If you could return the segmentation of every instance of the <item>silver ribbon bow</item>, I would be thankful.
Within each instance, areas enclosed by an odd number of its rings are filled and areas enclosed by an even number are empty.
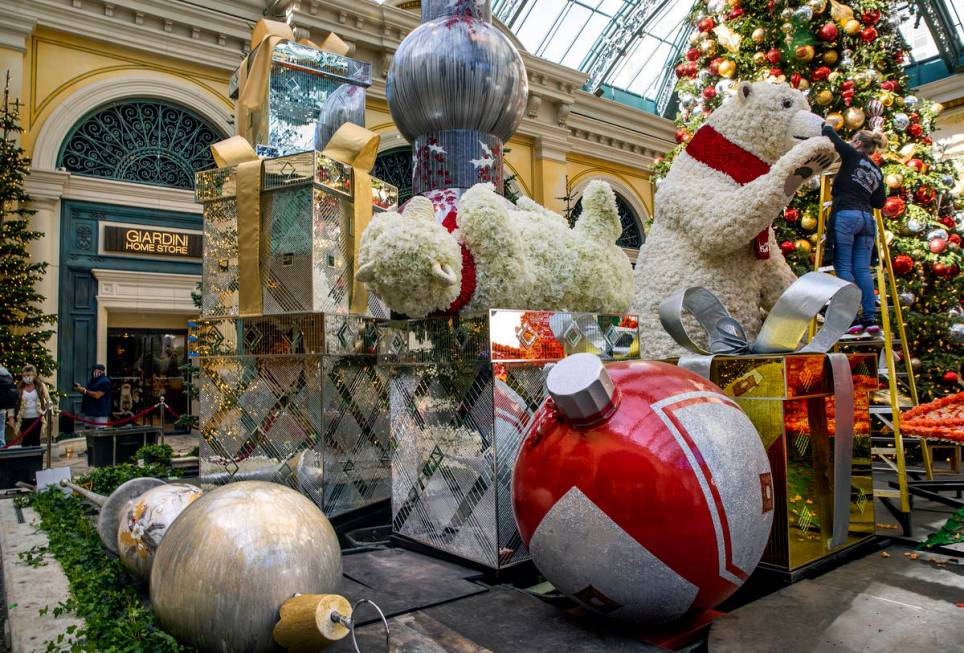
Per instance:
[[[660,304],[659,317],[664,328],[678,344],[693,353],[680,358],[678,365],[709,379],[714,355],[727,355],[809,353],[825,353],[828,357],[833,380],[836,411],[836,430],[834,446],[834,512],[831,548],[846,542],[848,532],[854,415],[854,396],[853,381],[848,360],[844,354],[827,352],[850,327],[858,309],[862,293],[855,285],[824,273],[810,272],[799,278],[781,295],[764,322],[757,339],[750,343],[740,322],[734,319],[716,296],[705,287],[692,287],[675,293]],[[707,333],[709,351],[704,350],[689,337],[683,324],[683,312],[690,313]],[[809,342],[801,346],[801,342],[811,322],[826,305],[823,325]],[[817,435],[811,427],[812,437]]]

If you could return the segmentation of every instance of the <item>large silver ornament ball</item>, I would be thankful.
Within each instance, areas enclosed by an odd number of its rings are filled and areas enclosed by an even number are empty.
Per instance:
[[[133,574],[143,579],[148,579],[157,550],[171,524],[191,503],[204,494],[199,487],[183,483],[174,483],[159,486],[149,490],[143,494],[128,501],[121,515],[117,533],[118,556],[126,568]]]
[[[210,653],[265,653],[278,650],[271,635],[282,603],[297,593],[313,594],[334,593],[338,589],[342,568],[341,555],[337,537],[329,521],[309,499],[284,485],[258,481],[244,481],[223,486],[194,501],[170,527],[157,551],[150,581],[150,596],[154,611],[163,627],[181,642]]]

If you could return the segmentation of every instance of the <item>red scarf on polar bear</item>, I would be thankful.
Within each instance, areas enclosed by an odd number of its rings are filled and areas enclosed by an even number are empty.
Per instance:
[[[704,125],[696,133],[690,141],[685,150],[691,157],[715,170],[722,172],[739,184],[744,185],[769,172],[770,165],[755,155],[727,139],[709,125]],[[767,227],[750,242],[757,259],[765,260],[769,258],[769,227]]]

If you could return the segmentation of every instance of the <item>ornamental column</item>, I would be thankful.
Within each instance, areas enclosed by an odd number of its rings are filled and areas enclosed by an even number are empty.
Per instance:
[[[500,194],[503,189],[503,145],[516,130],[524,114],[528,93],[528,82],[521,56],[506,36],[491,24],[491,6],[489,0],[421,0],[422,24],[405,38],[394,55],[387,78],[387,97],[392,116],[401,133],[413,146],[413,192],[419,194],[442,189],[464,190],[480,182],[491,182]]]

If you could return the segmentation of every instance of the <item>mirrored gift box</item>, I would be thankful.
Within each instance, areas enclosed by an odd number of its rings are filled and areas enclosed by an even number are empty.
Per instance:
[[[492,569],[505,569],[530,558],[518,533],[511,505],[511,472],[528,422],[546,397],[544,383],[550,364],[576,352],[593,352],[610,361],[639,358],[638,328],[636,316],[513,310],[493,310],[481,315],[429,318],[389,322],[379,342],[379,359],[390,377],[389,396],[392,443],[392,498],[393,534]]]
[[[792,572],[841,550],[873,537],[875,529],[871,455],[869,400],[878,387],[876,356],[872,353],[847,354],[854,391],[854,432],[848,497],[844,497],[849,515],[846,536],[838,546],[831,547],[834,512],[834,478],[836,418],[833,377],[827,356],[820,354],[717,356],[712,361],[711,379],[745,411],[758,431],[768,453],[773,475],[775,516],[771,536],[761,563],[784,572]]]
[[[355,175],[352,166],[333,159],[317,150],[262,161],[259,202],[260,242],[259,272],[263,314],[272,315],[306,312],[347,313],[350,308],[353,276],[354,209]],[[205,290],[201,313],[204,318],[240,316],[239,291],[241,279],[238,245],[239,232],[238,165],[196,173],[195,199],[204,205],[204,253],[202,273]],[[372,212],[393,210],[398,204],[398,188],[371,177]],[[369,294],[367,315],[387,318],[388,312],[377,299]]]
[[[259,156],[278,157],[324,147],[336,129],[345,122],[352,122],[363,127],[365,123],[365,89],[371,85],[371,68],[369,63],[356,60],[301,43],[283,40],[273,48],[268,82],[259,103],[259,109],[250,114],[250,124],[238,126],[239,132],[251,142]],[[236,71],[230,81],[231,98],[238,99],[240,71]],[[255,59],[256,48],[242,65],[247,65]]]
[[[199,473],[202,483],[222,484],[240,480],[263,480],[284,483],[309,496],[330,518],[388,499],[391,488],[387,373],[377,365],[378,326],[374,319],[350,315],[301,315],[201,320],[196,327],[195,364],[199,367],[200,419]]]

